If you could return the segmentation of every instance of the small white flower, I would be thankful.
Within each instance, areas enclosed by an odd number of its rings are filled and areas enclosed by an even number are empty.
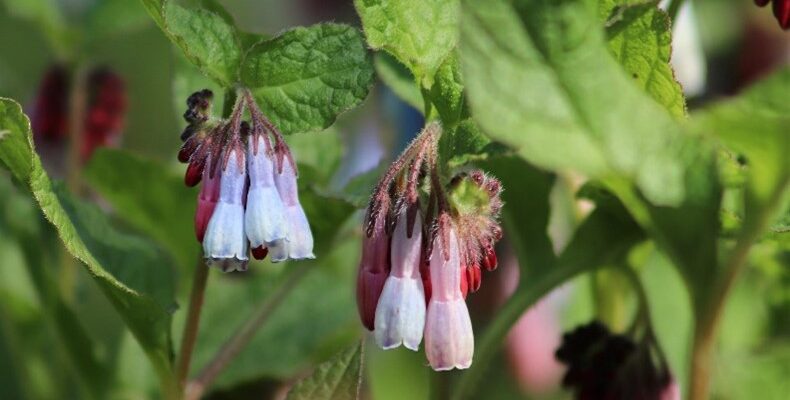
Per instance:
[[[252,247],[266,246],[270,247],[274,242],[285,239],[287,235],[286,213],[274,183],[274,167],[270,154],[267,154],[267,149],[262,135],[252,135],[251,140],[257,140],[257,146],[253,143],[248,144],[248,170],[250,181],[247,198],[245,217],[245,228],[247,237]]]
[[[286,247],[287,257],[293,259],[311,259],[315,258],[313,251],[313,236],[307,219],[298,198],[297,179],[296,174],[290,161],[287,158],[283,160],[282,172],[275,171],[274,178],[276,187],[285,209],[286,221],[288,225],[285,247]]]

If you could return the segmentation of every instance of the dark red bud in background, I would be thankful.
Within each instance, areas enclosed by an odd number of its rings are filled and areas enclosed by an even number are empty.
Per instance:
[[[70,78],[65,67],[61,65],[52,65],[45,73],[38,90],[31,114],[31,127],[36,138],[48,140],[57,140],[67,136],[67,119]]]
[[[790,29],[790,0],[773,0],[773,12],[780,26],[785,30]]]
[[[770,0],[754,0],[755,4],[761,7],[762,7],[769,3]]]
[[[81,151],[81,155],[83,162],[88,160],[96,148],[113,144],[121,132],[124,122],[127,105],[125,88],[122,78],[107,68],[96,68],[90,72],[87,81],[87,87],[88,101],[85,118],[83,140]]]

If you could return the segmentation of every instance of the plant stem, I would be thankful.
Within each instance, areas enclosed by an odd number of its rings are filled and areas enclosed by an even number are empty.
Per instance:
[[[724,268],[720,279],[716,283],[707,302],[703,304],[702,311],[697,317],[695,329],[691,362],[690,393],[689,400],[705,400],[709,398],[711,365],[714,348],[722,315],[727,298],[741,272],[746,265],[747,258],[752,245],[759,237],[769,223],[774,211],[780,206],[788,188],[788,177],[781,181],[762,207],[750,221],[744,222],[744,227]]]
[[[182,336],[181,345],[176,366],[176,376],[179,387],[183,390],[184,385],[189,372],[191,358],[196,342],[198,332],[201,313],[208,276],[209,267],[203,262],[202,258],[198,258],[195,268],[188,309],[187,317]]]
[[[255,333],[260,329],[274,311],[290,292],[301,280],[310,269],[311,263],[301,263],[297,268],[292,270],[284,282],[269,296],[260,304],[255,314],[240,327],[233,336],[228,339],[195,380],[189,382],[186,388],[185,400],[198,400],[205,391],[225,368],[253,338]]]
[[[69,142],[66,161],[66,185],[70,192],[76,196],[80,195],[82,190],[81,181],[81,174],[82,164],[81,155],[84,138],[84,125],[87,101],[86,84],[86,68],[79,67],[74,70],[74,81],[69,93],[68,104],[68,132]],[[68,253],[65,249],[61,247],[61,268],[59,280],[60,288],[66,302],[72,303],[77,271],[77,263]]]

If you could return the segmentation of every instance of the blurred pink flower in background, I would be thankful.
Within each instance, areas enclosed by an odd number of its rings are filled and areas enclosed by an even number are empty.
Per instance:
[[[525,393],[532,394],[541,394],[549,392],[557,388],[565,368],[554,357],[555,350],[559,347],[562,332],[558,317],[558,306],[562,299],[562,289],[558,289],[549,294],[525,312],[511,330],[506,340],[506,348],[507,356],[512,372],[519,384],[520,389]],[[503,276],[501,280],[503,297],[503,302],[515,292],[519,279],[519,272],[518,263],[512,252],[507,252],[502,263]]]

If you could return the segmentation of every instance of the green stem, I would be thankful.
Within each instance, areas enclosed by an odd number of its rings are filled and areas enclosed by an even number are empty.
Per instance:
[[[229,338],[212,359],[200,373],[197,378],[189,382],[186,388],[185,400],[199,400],[206,390],[219,375],[252,339],[254,335],[264,324],[279,305],[310,270],[311,263],[302,263],[291,271],[285,281],[269,296],[260,304],[255,314],[240,327],[233,336]]]
[[[196,343],[199,326],[200,318],[208,277],[208,267],[200,257],[195,267],[186,322],[184,328],[178,360],[176,366],[176,376],[179,387],[182,391],[189,373],[191,357]]]
[[[710,296],[702,306],[701,313],[697,315],[695,329],[691,362],[690,392],[689,396],[690,400],[705,400],[709,398],[711,365],[714,348],[726,300],[742,270],[745,268],[748,255],[753,244],[767,226],[773,211],[779,207],[788,187],[786,178],[776,189],[757,215],[743,229],[719,278],[716,282]]]

